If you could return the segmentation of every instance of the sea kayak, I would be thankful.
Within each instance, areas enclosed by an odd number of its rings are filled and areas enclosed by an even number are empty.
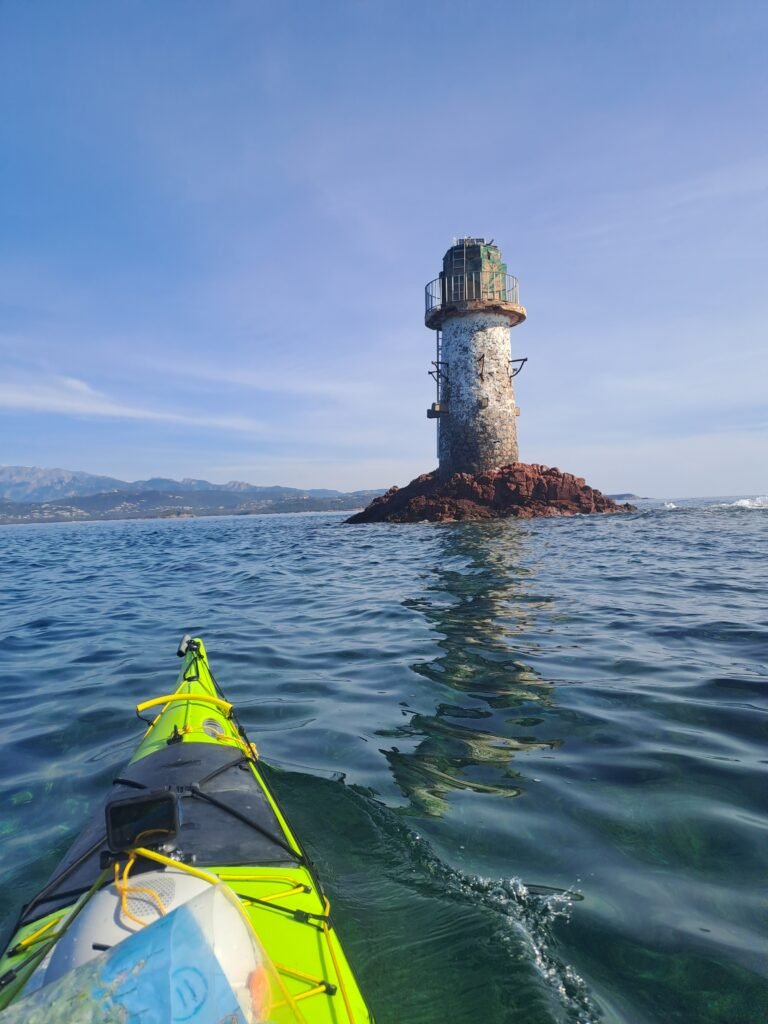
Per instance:
[[[6,1021],[139,1021],[143,1024],[208,1023],[364,1024],[373,1020],[347,960],[331,917],[331,908],[310,861],[285,818],[261,770],[258,754],[212,675],[203,642],[186,636],[177,651],[183,659],[177,690],[145,701],[135,709],[148,726],[131,760],[115,778],[104,804],[90,821],[42,890],[23,908],[14,933],[0,963],[0,1024]]]

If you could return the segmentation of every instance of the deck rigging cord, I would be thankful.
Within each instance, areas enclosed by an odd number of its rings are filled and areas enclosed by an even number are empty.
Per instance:
[[[269,928],[268,919],[260,916],[271,911],[317,931],[317,944],[326,950],[317,965],[330,979],[272,960],[277,973],[273,989],[285,1002],[273,1004],[273,1009],[290,1004],[299,1022],[307,1023],[295,1004],[317,995],[341,995],[349,1024],[356,1024],[348,984],[355,988],[336,936],[332,936],[331,909],[312,864],[286,820],[258,763],[260,756],[208,666],[202,642],[186,638],[189,660],[181,677],[182,692],[157,697],[137,705],[136,714],[148,725],[143,739],[151,736],[151,749],[158,753],[170,745],[172,750],[160,760],[185,785],[166,785],[163,789],[179,799],[200,801],[237,820],[291,857],[285,873],[268,868],[269,858],[260,858],[261,868],[197,868],[192,854],[173,849],[157,832],[175,837],[179,824],[178,816],[172,830],[154,828],[133,834],[123,845],[113,845],[113,827],[108,813],[108,832],[91,830],[88,837],[99,836],[24,906],[15,930],[22,929],[20,938],[7,954],[13,959],[0,979],[0,1011],[16,997],[94,895],[108,886],[111,871],[117,902],[117,916],[143,929],[178,908],[166,904],[167,895],[162,883],[140,877],[154,867],[188,874],[214,886],[225,885],[243,908],[251,908],[246,915],[253,929],[257,920]],[[270,806],[282,833],[277,835],[249,813],[245,813],[224,798],[246,791],[240,771],[245,771]],[[113,785],[143,791],[156,798],[160,792],[131,775],[136,760],[113,779]],[[65,891],[61,887],[71,878],[75,886],[83,877],[76,872],[100,856],[101,870],[92,885]],[[154,731],[168,706],[184,709],[168,717],[175,722],[170,738],[160,737]],[[49,912],[42,920],[30,920],[42,904],[66,899],[77,896],[75,905]],[[212,794],[202,788],[229,771],[235,774]],[[192,782],[188,765],[217,765]],[[109,805],[141,803],[144,797],[121,794]],[[192,714],[193,704],[209,706],[216,718],[200,720],[200,712]],[[194,744],[179,756],[171,751],[184,739]],[[198,762],[186,754],[189,749],[210,751]],[[158,915],[148,920],[136,903],[149,906]],[[217,693],[190,692],[195,681]],[[220,825],[215,816],[198,818],[207,827]],[[157,716],[150,722],[141,714],[150,708],[159,708]],[[233,756],[215,751],[218,745],[231,744]],[[295,938],[288,946],[291,959],[299,947]],[[111,946],[93,943],[94,951],[107,951]],[[330,1011],[340,1022],[338,1002]],[[302,908],[302,897],[315,893],[305,902],[312,910]],[[205,748],[197,740],[196,732],[204,735]],[[292,979],[289,992],[284,979]],[[247,812],[255,805],[245,802]],[[152,773],[142,775],[152,782]],[[132,895],[145,898],[133,902]],[[260,888],[269,883],[269,891]]]

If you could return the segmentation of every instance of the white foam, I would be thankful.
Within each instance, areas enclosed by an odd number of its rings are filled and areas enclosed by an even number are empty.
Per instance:
[[[559,919],[569,920],[573,904],[583,899],[578,891],[550,890],[545,887],[528,887],[518,878],[492,879],[460,872],[441,861],[433,852],[427,840],[403,826],[402,833],[417,863],[444,896],[447,892],[476,907],[480,905],[493,912],[496,917],[498,941],[513,950],[521,939],[528,958],[565,1012],[566,1016],[557,1015],[557,1020],[566,1020],[572,1024],[599,1024],[600,1014],[586,982],[571,966],[560,959],[552,935],[552,924]]]
[[[760,496],[760,497],[740,499],[732,503],[728,503],[720,506],[726,508],[733,508],[764,509],[768,509],[768,496]]]
[[[678,507],[677,505],[672,502],[665,502],[664,504],[664,508],[667,509],[677,509]]]

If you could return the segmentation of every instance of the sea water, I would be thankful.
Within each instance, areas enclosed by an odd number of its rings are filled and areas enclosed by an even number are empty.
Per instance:
[[[349,527],[335,514],[4,527],[0,532],[2,695],[0,718],[0,920],[6,937],[20,904],[41,886],[142,735],[132,706],[171,689],[177,672],[176,645],[184,631],[204,636],[215,673],[267,763],[280,800],[318,867],[333,903],[339,932],[379,1024],[622,1022],[626,1024],[749,1024],[768,1020],[768,499],[722,499],[645,503],[632,515],[475,524]]]

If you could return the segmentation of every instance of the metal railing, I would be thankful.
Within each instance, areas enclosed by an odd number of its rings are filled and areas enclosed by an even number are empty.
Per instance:
[[[518,282],[514,276],[495,271],[473,271],[464,274],[442,275],[425,286],[425,296],[426,316],[444,306],[473,301],[492,303],[499,302],[519,305]]]

